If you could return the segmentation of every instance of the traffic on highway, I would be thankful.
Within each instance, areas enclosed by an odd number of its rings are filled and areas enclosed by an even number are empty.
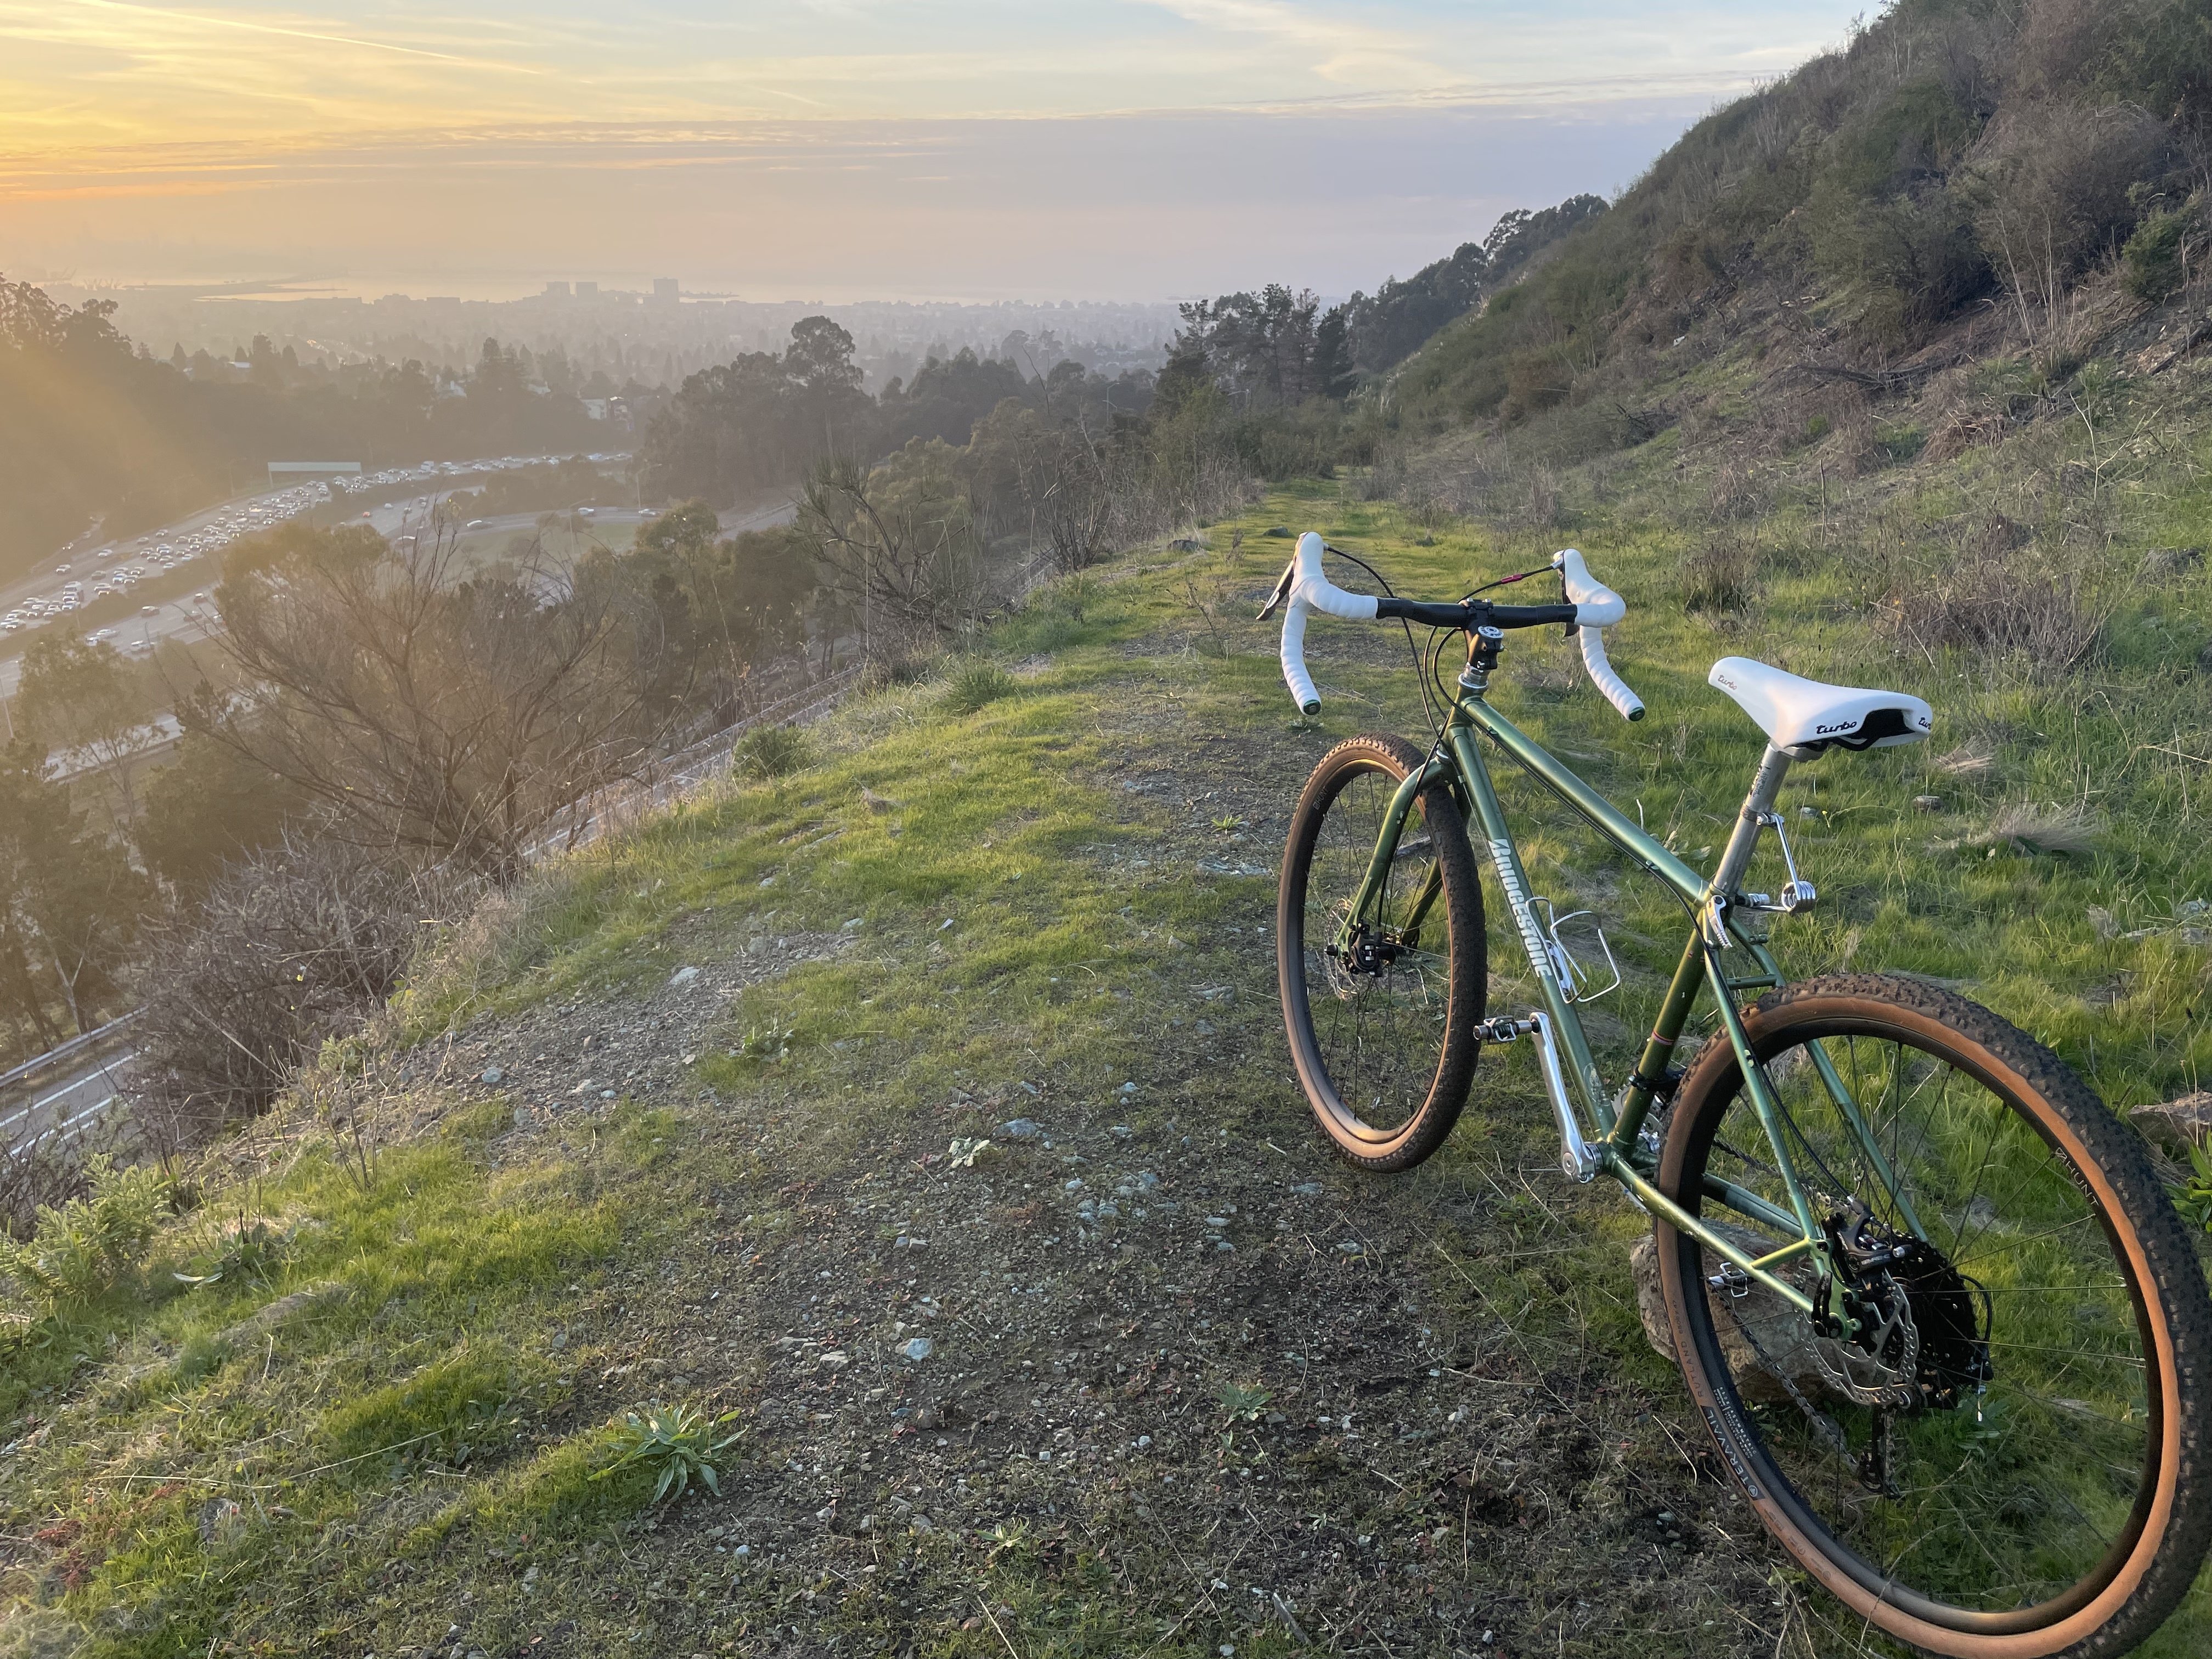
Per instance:
[[[88,640],[109,643],[126,655],[146,655],[161,638],[204,636],[214,620],[210,591],[220,575],[220,555],[231,543],[348,497],[380,493],[414,481],[430,486],[423,495],[369,508],[361,515],[387,538],[402,533],[445,497],[498,472],[556,462],[560,457],[529,456],[434,463],[294,485],[210,508],[137,537],[105,542],[88,535],[54,556],[55,563],[0,593],[0,697],[13,696],[20,678],[21,647],[28,632],[172,571],[188,569],[204,579],[191,592],[141,605],[137,617],[111,622],[87,634]],[[633,521],[650,514],[605,509],[608,522]],[[483,526],[534,524],[535,514],[515,514]],[[626,453],[595,453],[586,459],[607,465],[628,459]]]

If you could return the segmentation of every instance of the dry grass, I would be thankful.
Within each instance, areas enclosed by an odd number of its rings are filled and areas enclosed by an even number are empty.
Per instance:
[[[2038,806],[2024,802],[2003,807],[1996,812],[1984,832],[1972,844],[1996,847],[2008,844],[2027,852],[2081,856],[2094,852],[2102,840],[2101,831],[2080,805]]]

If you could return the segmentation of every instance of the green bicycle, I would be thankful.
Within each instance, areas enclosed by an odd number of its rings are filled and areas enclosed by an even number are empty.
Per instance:
[[[1933,725],[1928,704],[1905,694],[1820,684],[1744,659],[1723,658],[1709,678],[1750,714],[1768,743],[1712,877],[1693,871],[1499,714],[1486,699],[1509,629],[1561,623],[1577,635],[1591,683],[1631,720],[1644,707],[1607,662],[1601,635],[1626,609],[1571,550],[1553,560],[1567,598],[1562,605],[1430,604],[1346,592],[1324,575],[1322,538],[1308,532],[1265,611],[1285,605],[1282,667],[1302,709],[1320,708],[1303,653],[1310,612],[1463,632],[1468,658],[1431,746],[1370,734],[1340,742],[1316,765],[1297,805],[1280,871],[1279,987],[1297,1074],[1321,1125],[1346,1158],[1376,1172],[1408,1170],[1439,1147],[1462,1111],[1483,1045],[1531,1042],[1573,1180],[1610,1177],[1651,1218],[1677,1358],[1723,1461],[1780,1544],[1850,1609],[1900,1640],[1944,1656],[2123,1653],[2152,1633],[2188,1590],[2212,1539],[2205,1462],[2212,1325],[2203,1267],[2139,1143],[2057,1055],[1988,1010],[1920,980],[1859,972],[1787,983],[1766,943],[1771,920],[1817,902],[1792,856],[1775,802],[1793,763],[1922,739]],[[1476,738],[1508,755],[1681,902],[1688,938],[1626,1085],[1607,1091],[1578,1018],[1613,963],[1601,933],[1534,894]],[[1470,817],[1540,990],[1540,1008],[1490,1015],[1484,901]],[[1774,829],[1788,878],[1772,896],[1744,885],[1765,830]],[[1710,994],[1717,1030],[1683,1067],[1671,1063],[1701,992]]]

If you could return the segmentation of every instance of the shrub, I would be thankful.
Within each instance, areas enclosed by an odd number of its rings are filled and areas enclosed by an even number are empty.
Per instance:
[[[756,782],[769,781],[803,770],[811,762],[811,744],[804,730],[789,725],[760,727],[746,734],[735,749],[731,769],[737,777]]]
[[[1748,609],[1753,600],[1759,556],[1755,544],[1734,535],[1716,538],[1682,563],[1683,605],[1685,611],[1739,612]]]
[[[2136,297],[2154,303],[2168,298],[2186,283],[2192,234],[2197,228],[2191,214],[2160,210],[2149,216],[2126,242],[2122,255],[2122,280],[2127,291]]]
[[[463,913],[476,890],[476,884],[386,866],[351,846],[291,836],[231,870],[198,904],[156,929],[143,969],[143,1004],[137,1030],[142,1059],[125,1085],[135,1123],[164,1152],[191,1145],[225,1124],[266,1111],[296,1066],[316,1055],[327,1038],[350,1031],[392,994],[423,935],[422,918]]]
[[[1971,650],[1993,657],[2024,656],[2039,675],[2063,674],[2093,659],[2102,651],[2108,606],[2093,602],[2080,569],[2039,558],[2030,549],[2008,546],[2002,524],[1994,522],[1990,529],[1936,569],[1911,571],[1892,589],[1882,611],[1888,625],[1925,652],[1944,647]]]
[[[118,1170],[105,1155],[97,1155],[87,1164],[88,1195],[39,1211],[31,1238],[27,1243],[0,1236],[0,1273],[14,1281],[23,1296],[49,1315],[63,1315],[94,1299],[140,1265],[169,1200],[168,1184],[158,1170],[149,1165]]]
[[[951,678],[944,705],[950,713],[963,714],[974,713],[992,702],[1014,694],[1018,687],[1011,675],[995,665],[985,662],[972,662],[963,665]]]

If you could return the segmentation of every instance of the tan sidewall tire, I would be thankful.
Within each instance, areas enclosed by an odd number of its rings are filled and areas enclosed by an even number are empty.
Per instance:
[[[1764,998],[1744,1016],[1753,1045],[1788,1029],[1839,1018],[1878,1022],[1899,1033],[1978,1052],[1989,1082],[2021,1099],[2042,1103],[2039,1121],[2090,1188],[2117,1235],[2147,1303],[2164,1407],[2155,1491],[2133,1550],[2112,1578],[2086,1605],[2046,1626],[2005,1633],[1965,1631],[1933,1623],[1885,1601],[1836,1564],[1771,1494],[1745,1489],[1763,1522],[1799,1563],[1851,1610],[1900,1639],[1954,1659],[2040,1659],[2045,1655],[2120,1653],[2147,1637],[2188,1591],[2212,1527],[2201,1480],[2205,1430],[2202,1387],[2212,1365],[2212,1314],[2207,1314],[2203,1271],[2137,1144],[2055,1054],[1986,1010],[1921,981],[1851,974],[1803,982]],[[1684,1237],[1662,1222],[1655,1226],[1666,1302],[1688,1386],[1738,1484],[1746,1482],[1748,1432],[1696,1358],[1682,1265]],[[1695,1118],[1716,1089],[1735,1093],[1739,1070],[1727,1042],[1710,1041],[1678,1091],[1658,1182],[1678,1202]]]
[[[1395,1137],[1370,1144],[1342,1133],[1324,1102],[1335,1097],[1316,1046],[1299,1027],[1302,1015],[1310,1021],[1304,993],[1304,886],[1320,817],[1340,792],[1336,779],[1352,769],[1376,769],[1401,781],[1425,763],[1426,753],[1405,739],[1389,734],[1362,734],[1336,744],[1319,761],[1302,792],[1286,842],[1279,882],[1278,938],[1279,991],[1293,1066],[1310,1106],[1340,1155],[1362,1168],[1382,1174],[1404,1171],[1427,1159],[1448,1137],[1464,1107],[1480,1048],[1477,1034],[1486,1001],[1486,946],[1480,876],[1462,816],[1445,784],[1437,783],[1421,792],[1419,807],[1443,872],[1445,909],[1450,926],[1450,988],[1439,1063],[1425,1100]]]

